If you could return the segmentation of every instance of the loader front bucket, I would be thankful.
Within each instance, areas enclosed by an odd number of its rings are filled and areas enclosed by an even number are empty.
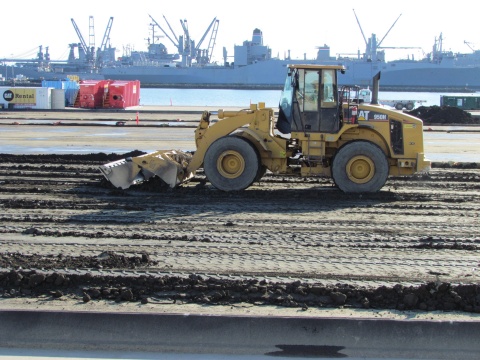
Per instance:
[[[133,185],[138,184],[147,180],[154,176],[158,176],[160,178],[172,188],[183,182],[193,177],[194,173],[188,173],[186,169],[193,155],[180,151],[170,150],[168,151],[159,151],[139,156],[116,161],[100,166],[100,170],[108,181],[109,181],[117,188],[125,189]]]

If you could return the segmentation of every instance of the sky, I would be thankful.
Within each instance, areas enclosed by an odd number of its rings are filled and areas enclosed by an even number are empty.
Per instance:
[[[8,16],[3,13],[0,29],[3,35],[0,50],[0,58],[34,58],[40,45],[48,47],[52,60],[64,60],[68,58],[69,44],[80,42],[71,20],[75,21],[86,43],[90,42],[90,16],[93,17],[95,41],[96,48],[101,45],[110,16],[113,20],[110,35],[110,44],[117,49],[117,56],[121,56],[125,49],[147,51],[147,38],[152,38],[150,14],[170,36],[165,16],[177,36],[184,34],[179,19],[187,20],[191,38],[198,43],[214,18],[220,20],[212,59],[222,63],[222,50],[224,46],[232,62],[234,45],[240,45],[246,40],[251,40],[253,29],[258,28],[263,31],[263,43],[272,49],[272,55],[282,58],[289,52],[293,59],[315,58],[318,46],[329,45],[331,56],[339,54],[354,54],[365,51],[365,42],[355,16],[356,13],[366,39],[375,33],[379,42],[387,34],[380,46],[398,48],[385,50],[387,60],[411,57],[418,59],[431,51],[435,40],[442,33],[444,50],[465,53],[480,49],[480,28],[478,24],[478,6],[470,0],[458,0],[448,3],[432,0],[404,0],[400,1],[368,0],[359,1],[343,0],[330,2],[319,0],[285,1],[247,0],[237,1],[215,0],[191,0],[173,1],[139,0],[127,1],[83,0],[79,2],[60,0],[24,0],[9,3]],[[155,40],[163,43],[171,53],[176,52],[176,47],[164,36]],[[208,34],[201,48],[207,48],[210,34]],[[404,50],[397,47],[409,47]],[[163,35],[157,30],[156,35]]]

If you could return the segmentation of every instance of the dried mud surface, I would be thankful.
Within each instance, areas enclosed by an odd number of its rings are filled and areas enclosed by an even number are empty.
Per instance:
[[[212,188],[200,171],[192,182],[172,190],[155,180],[127,190],[114,189],[97,170],[99,165],[127,155],[98,153],[85,155],[18,155],[0,154],[0,298],[74,298],[80,301],[113,300],[117,302],[225,304],[250,303],[302,308],[332,308],[341,307],[432,311],[436,310],[480,313],[480,221],[480,170],[478,164],[455,164],[435,163],[431,172],[409,178],[391,177],[380,193],[348,195],[337,190],[329,179],[280,177],[268,174],[258,183],[243,192],[225,193]]]

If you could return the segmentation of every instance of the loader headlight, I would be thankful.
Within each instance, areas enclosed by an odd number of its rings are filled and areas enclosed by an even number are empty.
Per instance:
[[[407,159],[401,159],[399,160],[398,161],[398,167],[407,168],[415,168],[416,166],[416,162],[415,160]]]

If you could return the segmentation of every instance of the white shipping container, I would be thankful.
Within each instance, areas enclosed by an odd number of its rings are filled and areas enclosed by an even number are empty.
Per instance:
[[[65,90],[63,89],[51,89],[51,108],[54,109],[64,109],[65,107]]]
[[[51,109],[51,92],[52,88],[34,87],[0,87],[0,105],[5,109],[11,108],[12,109]]]

